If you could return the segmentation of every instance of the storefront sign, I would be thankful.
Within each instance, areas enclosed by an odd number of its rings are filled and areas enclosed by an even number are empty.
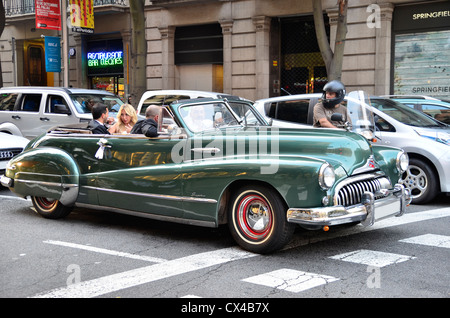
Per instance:
[[[427,95],[435,97],[448,97],[450,92],[449,80],[450,76],[450,2],[445,0],[440,2],[425,2],[419,5],[399,6],[395,8],[393,19],[393,30],[394,48],[393,71],[391,84],[393,93],[400,95]]]
[[[35,8],[36,28],[43,29],[57,30],[61,30],[61,22],[60,1],[58,0],[35,0]]]
[[[60,39],[61,38],[57,37],[46,36],[45,39],[45,62],[46,72],[61,72],[61,56]]]
[[[93,0],[70,0],[70,19],[72,27],[72,31],[82,33],[94,33],[94,17]]]
[[[123,65],[123,51],[116,51],[114,52],[92,52],[87,54],[88,66],[89,67],[105,67],[110,66]]]
[[[422,30],[420,29],[442,28],[447,29],[450,24],[450,6],[448,0],[443,2],[425,3],[420,5],[400,6],[395,8],[393,23],[393,28],[395,32],[403,31]]]
[[[394,84],[394,94],[400,94],[408,95],[412,94],[427,95],[435,97],[448,97],[450,92],[450,87],[448,84],[450,76],[450,52],[449,48],[450,30],[442,31],[420,32],[405,34],[400,34],[395,36]]]

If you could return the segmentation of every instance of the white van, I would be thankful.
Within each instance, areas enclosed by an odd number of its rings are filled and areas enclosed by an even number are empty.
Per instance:
[[[0,89],[0,132],[21,136],[31,139],[45,132],[52,127],[90,121],[92,117],[89,101],[93,103],[98,102],[104,103],[111,109],[115,106],[124,104],[119,97],[107,91],[99,90],[53,87],[5,87]]]
[[[175,101],[180,100],[202,98],[225,98],[237,100],[243,100],[242,98],[235,96],[222,93],[201,91],[191,90],[154,90],[152,91],[146,91],[142,96],[138,105],[137,110],[138,114],[145,117],[145,111],[149,105],[155,105],[159,106],[168,105]]]

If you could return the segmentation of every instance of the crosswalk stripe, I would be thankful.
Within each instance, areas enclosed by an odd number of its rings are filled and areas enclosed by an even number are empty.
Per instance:
[[[95,297],[127,288],[178,275],[237,260],[256,256],[259,255],[244,251],[235,247],[196,254],[153,265],[106,276],[100,278],[82,282],[33,296],[32,298],[86,298]]]
[[[91,246],[78,244],[67,242],[51,240],[47,240],[42,242],[44,243],[74,248],[85,250],[93,252],[105,254],[115,256],[123,257],[140,260],[157,263],[166,262],[167,260],[161,258],[153,257],[149,256],[139,255],[128,253],[105,249],[103,248],[99,248]]]
[[[240,250],[237,246],[219,250],[192,255],[169,261],[158,259],[161,263],[103,277],[56,289],[33,296],[34,297],[95,297],[123,289],[182,274],[216,265],[260,255]],[[450,216],[450,208],[444,208],[424,212],[405,214],[403,217],[380,221],[372,227],[360,229],[360,227],[341,231],[333,234],[323,233],[316,238],[312,236],[291,243],[286,249],[340,237],[388,227]],[[319,285],[321,281],[327,283],[340,279],[329,276],[285,269],[288,279],[284,289],[293,291],[304,290],[305,286],[302,282],[302,278],[309,278]],[[403,255],[391,254],[388,258],[386,253],[371,251],[372,260],[368,261],[371,257],[366,257],[369,252],[360,250],[352,256],[358,255],[360,263],[365,263],[377,266],[384,266],[413,259],[413,257]],[[272,279],[279,278],[281,272],[273,271]],[[341,256],[348,261],[353,258],[349,255]],[[105,252],[106,250],[95,250],[95,247],[88,250]],[[118,252],[117,256],[129,256]],[[315,236],[319,233],[310,232]],[[445,240],[444,247],[448,244]],[[78,248],[80,246],[69,246]],[[249,278],[249,282],[253,281]]]
[[[242,281],[270,287],[297,293],[303,291],[339,280],[339,279],[331,276],[323,275],[295,270],[289,269],[281,269],[243,279]]]
[[[415,257],[397,254],[368,250],[362,249],[354,251],[337,255],[331,257],[329,258],[343,261],[357,263],[377,267],[383,267],[394,264],[403,262],[409,260],[415,259]]]
[[[403,242],[416,244],[430,246],[448,248],[450,248],[450,236],[439,235],[433,234],[426,234],[418,236],[400,240],[400,242]]]

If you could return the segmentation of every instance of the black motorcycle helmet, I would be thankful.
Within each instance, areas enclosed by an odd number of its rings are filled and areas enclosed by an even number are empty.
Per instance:
[[[345,94],[346,94],[345,87],[340,81],[334,80],[329,82],[325,85],[323,89],[322,102],[325,108],[332,108],[344,100]],[[336,97],[334,98],[327,99],[326,96],[326,92],[332,92],[336,93]]]

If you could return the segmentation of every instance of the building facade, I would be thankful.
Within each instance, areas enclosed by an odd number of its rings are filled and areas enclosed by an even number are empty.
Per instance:
[[[287,94],[297,94],[321,91],[327,80],[326,70],[316,39],[311,0],[147,0],[145,7],[147,54],[147,89],[193,89],[222,92],[241,96],[252,100]],[[450,97],[450,1],[378,0],[349,1],[342,79],[348,90],[363,89],[372,94],[418,94]],[[133,58],[131,30],[132,26],[128,0],[93,0],[95,26],[93,34],[78,33],[68,29],[68,62],[69,86],[105,89],[126,97],[132,86],[130,62]],[[33,0],[3,0],[6,13],[6,25],[0,39],[0,51],[3,86],[34,85],[63,86],[64,67],[58,72],[46,72],[44,40],[46,36],[61,36],[61,32],[36,28]],[[322,0],[324,19],[330,43],[334,43],[337,21],[336,0]]]

